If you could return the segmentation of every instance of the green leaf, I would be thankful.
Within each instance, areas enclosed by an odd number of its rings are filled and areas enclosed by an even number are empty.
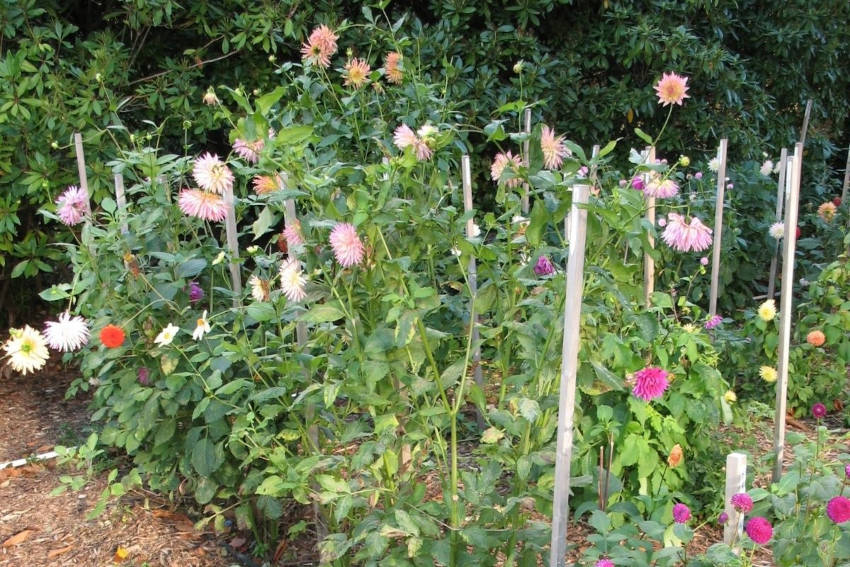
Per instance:
[[[269,302],[255,302],[248,305],[245,309],[247,315],[256,322],[264,322],[273,320],[277,318],[277,314],[273,305]]]
[[[548,224],[549,214],[542,200],[535,200],[531,212],[529,225],[526,230],[526,238],[528,242],[532,247],[536,247],[540,245],[542,234]]]
[[[527,398],[522,398],[518,404],[518,410],[521,416],[532,424],[540,413],[540,407],[538,401]]]
[[[351,491],[346,481],[327,474],[320,474],[315,477],[316,482],[326,491],[334,493],[350,493]]]
[[[261,211],[256,221],[252,225],[252,229],[254,236],[253,240],[255,241],[270,231],[271,227],[276,225],[279,219],[278,215],[273,212],[267,205]]]
[[[492,426],[483,432],[481,439],[481,442],[485,444],[492,444],[496,443],[504,437],[504,432],[497,428]]]
[[[207,265],[207,261],[202,258],[195,258],[184,262],[178,266],[177,271],[178,278],[186,278],[193,277],[200,273]]]
[[[399,424],[399,423],[395,415],[391,414],[383,415],[375,417],[375,434],[378,435],[387,430],[394,430]]]
[[[339,308],[337,302],[335,301],[323,304],[319,304],[314,306],[303,314],[300,318],[303,321],[310,323],[321,323],[335,321],[343,318],[344,314],[343,310]]]
[[[218,484],[211,479],[202,477],[198,481],[194,494],[195,498],[199,504],[207,504],[213,499],[218,488]]]
[[[224,459],[223,450],[218,446],[214,445],[208,437],[203,437],[192,447],[191,462],[196,471],[202,476],[208,477],[220,467]]]
[[[285,88],[283,86],[279,86],[273,90],[273,91],[262,96],[256,101],[257,111],[263,115],[266,115],[273,105],[274,105],[278,102],[285,92]]]
[[[56,301],[66,299],[71,296],[68,292],[72,287],[68,284],[64,283],[62,284],[54,285],[47,289],[40,292],[39,296],[46,301]]]
[[[635,134],[648,144],[651,145],[653,144],[653,141],[651,137],[639,128],[635,128],[634,130]]]
[[[241,389],[253,385],[250,381],[241,378],[234,381],[225,384],[219,388],[216,392],[216,396],[224,397],[229,396]]]

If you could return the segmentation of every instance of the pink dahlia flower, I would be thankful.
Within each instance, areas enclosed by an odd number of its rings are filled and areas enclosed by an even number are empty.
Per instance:
[[[711,246],[712,242],[712,229],[706,226],[696,217],[692,217],[688,223],[687,218],[677,213],[671,213],[668,213],[668,223],[662,235],[664,242],[674,249],[681,252],[698,251],[704,250]]]
[[[200,187],[205,190],[223,195],[226,189],[232,189],[234,179],[234,175],[224,162],[219,159],[217,155],[211,154],[208,152],[195,160],[193,168],[193,177]]]
[[[332,230],[330,236],[330,243],[335,255],[337,262],[344,267],[350,267],[361,263],[365,254],[365,249],[358,235],[354,226],[349,223],[338,223]]]
[[[301,47],[302,59],[325,68],[330,67],[330,57],[336,53],[338,36],[326,25],[320,25],[312,31],[307,41]]]
[[[642,399],[648,401],[661,397],[669,384],[667,378],[669,374],[666,370],[656,367],[647,367],[635,373],[635,384],[633,390],[633,394],[637,397]]]
[[[674,522],[682,524],[687,522],[691,516],[691,512],[688,506],[682,503],[678,503],[673,506],[672,513]]]
[[[563,158],[569,156],[570,152],[565,145],[563,136],[555,136],[554,130],[544,125],[542,129],[541,138],[541,147],[544,158],[544,167],[547,169],[559,169],[563,162]]]
[[[371,69],[369,65],[365,60],[358,58],[352,58],[344,65],[344,85],[359,88],[367,82]]]
[[[688,89],[687,83],[688,77],[680,76],[675,73],[664,73],[662,77],[654,87],[659,99],[659,103],[663,106],[674,104],[682,105],[684,99],[690,96],[686,94]]]
[[[713,329],[722,323],[723,319],[721,315],[714,315],[706,321],[704,325],[705,329],[709,330]]]
[[[259,155],[263,148],[265,143],[263,139],[259,139],[252,142],[248,142],[238,138],[234,141],[233,148],[234,152],[249,163],[256,164],[259,160]]]
[[[736,511],[746,514],[752,510],[753,506],[753,499],[745,492],[737,493],[730,498],[730,503]]]
[[[678,185],[670,178],[662,180],[654,180],[649,182],[646,186],[644,190],[645,195],[649,197],[664,198],[670,198],[674,196],[678,193],[679,189]]]
[[[828,517],[835,523],[843,523],[850,520],[850,499],[843,496],[836,496],[829,501],[826,509]]]
[[[498,183],[501,183],[503,174],[506,167],[510,166],[514,171],[521,166],[521,161],[519,156],[512,155],[511,151],[504,153],[498,153],[493,160],[491,167],[491,178]],[[518,187],[523,181],[519,178],[515,177],[504,182],[507,187],[512,188]]]
[[[60,221],[64,224],[71,226],[75,225],[82,221],[84,217],[90,213],[89,198],[87,191],[76,186],[69,186],[56,201],[58,207],[57,211]]]
[[[385,75],[388,82],[395,84],[401,84],[403,81],[403,71],[400,65],[403,60],[403,56],[399,53],[394,51],[387,54],[385,60],[384,65]]]
[[[226,212],[226,207],[224,201],[220,196],[213,193],[196,189],[182,189],[178,197],[178,205],[182,212],[187,215],[196,217],[204,220],[220,222],[225,218]]]
[[[279,270],[280,280],[280,285],[284,295],[292,302],[298,302],[304,299],[306,296],[305,288],[306,280],[303,274],[300,264],[297,260],[291,258],[284,261],[281,265]]]

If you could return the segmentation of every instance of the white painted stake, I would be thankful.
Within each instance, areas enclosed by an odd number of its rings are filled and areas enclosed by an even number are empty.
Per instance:
[[[784,202],[784,190],[786,182],[786,175],[788,162],[787,153],[787,148],[782,148],[779,164],[779,176],[777,188],[776,222],[782,221]],[[776,241],[774,252],[771,261],[767,294],[768,299],[774,298],[775,294],[776,273],[778,265],[778,255],[780,247],[780,241]]]
[[[813,101],[812,99],[808,99],[804,115],[804,120],[801,132],[800,142],[803,146],[805,144],[806,136],[812,108]]]
[[[232,282],[232,287],[234,294],[234,306],[238,306],[240,302],[242,290],[240,269],[238,262],[239,251],[238,247],[237,230],[235,216],[235,208],[234,197],[232,187],[226,185],[224,193],[224,201],[226,210],[225,223],[227,245],[231,255],[231,259],[229,264]]]
[[[778,482],[781,476],[784,451],[788,372],[791,331],[794,267],[796,240],[795,230],[797,225],[799,192],[800,192],[803,143],[798,142],[795,147],[790,176],[790,193],[786,199],[786,212],[784,230],[781,300],[779,312],[780,318],[778,354],[778,377],[776,389],[776,409],[774,438],[775,460],[772,482]]]
[[[470,320],[472,341],[475,346],[472,354],[473,366],[473,376],[477,385],[483,389],[484,385],[482,370],[480,365],[481,351],[479,343],[480,337],[480,332],[477,325],[478,319],[477,314],[474,320]],[[462,155],[462,187],[465,213],[468,213],[473,210],[471,179],[470,159],[468,155]],[[470,257],[468,265],[468,271],[467,275],[471,296],[475,297],[477,293],[477,267],[475,257]],[[470,217],[467,222],[466,230],[467,238],[474,238],[474,219]]]
[[[523,187],[524,189],[521,202],[523,215],[528,215],[530,209],[529,202],[529,188],[527,183],[524,183]],[[531,132],[531,109],[526,107],[524,114],[524,132],[529,136]],[[523,145],[523,161],[526,168],[529,166],[529,162],[530,140],[527,138]]]
[[[644,297],[646,307],[650,305],[651,296],[654,291],[654,279],[655,267],[654,260],[649,253],[645,252],[644,257]],[[650,225],[655,227],[656,218],[655,201],[655,197],[646,197],[647,207],[646,218]],[[655,147],[648,147],[648,152],[647,163],[654,165],[655,161]],[[655,243],[654,237],[650,234],[648,237],[650,247],[654,249]]]
[[[743,530],[744,514],[737,512],[730,502],[732,496],[746,491],[747,461],[746,455],[742,453],[730,453],[726,458],[725,509],[728,519],[724,527],[724,544],[731,545],[733,541],[740,542]],[[736,552],[740,548],[736,545]]]
[[[710,292],[709,318],[717,314],[717,299],[718,293],[720,260],[722,240],[722,229],[723,213],[726,179],[726,165],[728,140],[725,138],[720,140],[720,146],[718,152],[719,168],[717,174],[717,186],[715,210],[715,221],[713,231],[713,245],[712,268]]]
[[[559,396],[558,427],[556,453],[550,563],[550,567],[566,567],[567,530],[569,515],[570,472],[573,440],[576,380],[580,342],[580,320],[583,289],[583,274],[586,236],[587,210],[583,207],[588,201],[589,185],[575,185],[573,189],[573,196],[569,237],[569,249],[566,280],[562,361]]]
[[[8,468],[18,468],[23,466],[30,462],[37,461],[43,461],[52,459],[58,456],[55,451],[50,451],[48,452],[38,454],[33,457],[22,458],[0,463],[0,470]]]
[[[122,234],[126,234],[129,232],[128,225],[126,221],[126,200],[123,175],[119,173],[114,175],[114,181],[118,216],[122,219],[121,228]]]

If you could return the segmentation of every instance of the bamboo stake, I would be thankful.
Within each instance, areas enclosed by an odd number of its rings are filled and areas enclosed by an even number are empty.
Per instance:
[[[786,174],[788,161],[787,154],[787,148],[782,148],[779,164],[779,176],[777,188],[776,222],[782,221],[783,210],[784,206],[784,190],[786,182]],[[775,292],[776,275],[778,264],[778,257],[780,246],[780,241],[776,241],[775,246],[774,253],[771,259],[767,294],[767,298],[774,298]]]
[[[528,215],[530,209],[529,200],[529,187],[527,183],[523,183],[522,210],[524,216]],[[524,131],[526,135],[530,136],[531,130],[531,109],[526,107],[524,114]],[[528,168],[529,164],[530,139],[527,137],[523,144],[523,161],[526,168]]]
[[[471,338],[474,348],[472,353],[473,369],[473,375],[475,382],[483,392],[484,384],[482,370],[480,363],[481,358],[480,337],[480,332],[478,328],[478,317],[477,315],[470,321],[471,331]],[[468,155],[462,155],[462,187],[465,213],[470,213],[473,209],[470,160]],[[471,256],[468,263],[467,278],[471,296],[477,296],[477,268],[475,256]],[[474,238],[474,220],[471,216],[467,221],[466,232],[468,238]],[[483,427],[484,421],[479,411],[478,416],[479,425]]]
[[[746,491],[747,461],[746,455],[742,453],[732,453],[726,456],[725,509],[728,519],[724,526],[724,543],[731,545],[732,541],[739,541],[742,535],[744,515],[735,510],[730,501],[734,495]]]
[[[116,199],[118,214],[122,220],[121,225],[121,230],[122,234],[127,234],[129,231],[126,219],[126,200],[124,182],[122,174],[118,173],[114,175],[114,179]]]
[[[573,189],[569,242],[569,250],[566,280],[561,376],[560,380],[557,441],[552,525],[550,566],[555,567],[566,567],[567,532],[569,513],[570,474],[573,438],[576,380],[578,361],[581,307],[583,291],[583,274],[586,236],[587,211],[584,207],[588,200],[589,185],[576,185]]]
[[[722,230],[723,214],[726,179],[726,165],[728,140],[725,138],[720,141],[718,153],[719,166],[717,174],[717,186],[715,210],[715,220],[713,234],[713,246],[709,317],[713,317],[717,312],[717,298],[718,294],[720,259],[722,243]]]
[[[784,227],[782,276],[783,284],[781,289],[780,318],[778,356],[778,377],[776,395],[776,410],[774,440],[775,458],[772,480],[777,483],[781,478],[784,449],[788,372],[792,314],[794,263],[796,240],[795,228],[797,224],[799,195],[801,179],[803,144],[799,141],[795,146],[794,155],[790,175],[790,194],[786,197],[787,207]]]
[[[240,304],[242,290],[241,275],[238,260],[239,253],[236,222],[235,217],[235,205],[233,191],[231,186],[227,185],[224,192],[224,201],[226,210],[225,223],[227,245],[231,255],[229,266],[231,275],[232,287],[234,294],[233,302],[235,307]]]
[[[804,145],[805,143],[810,117],[813,103],[813,99],[808,99],[804,115],[804,120],[803,125],[801,130],[800,143]]]
[[[654,260],[648,252],[644,252],[644,294],[645,304],[648,308],[650,304],[652,294],[654,291],[654,281],[655,267]],[[647,209],[646,218],[650,225],[655,227],[656,218],[655,201],[655,197],[646,197]],[[647,163],[655,165],[655,147],[648,147]],[[648,238],[650,248],[654,248],[655,244],[654,237],[651,232]]]

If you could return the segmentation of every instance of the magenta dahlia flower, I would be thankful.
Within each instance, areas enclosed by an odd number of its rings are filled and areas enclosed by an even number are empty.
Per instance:
[[[681,524],[686,523],[690,519],[691,515],[690,510],[688,506],[682,503],[678,503],[673,506],[672,513],[674,521]]]
[[[730,502],[735,510],[741,513],[747,514],[753,509],[753,501],[749,494],[744,492],[742,493],[737,493],[731,497]]]
[[[350,267],[361,263],[365,254],[365,248],[360,239],[354,226],[349,223],[338,223],[332,230],[330,236],[330,243],[335,255],[337,262],[344,267]]]
[[[757,516],[750,519],[745,526],[745,530],[750,539],[756,543],[762,545],[766,544],[771,538],[773,534],[773,528],[769,521],[763,517]]]
[[[642,399],[648,401],[661,397],[669,384],[667,378],[669,374],[666,370],[656,367],[647,367],[635,373],[635,384],[633,390],[633,394],[637,397]]]
[[[817,419],[821,419],[826,416],[827,412],[826,406],[822,402],[818,402],[813,405],[811,410],[813,417]]]

